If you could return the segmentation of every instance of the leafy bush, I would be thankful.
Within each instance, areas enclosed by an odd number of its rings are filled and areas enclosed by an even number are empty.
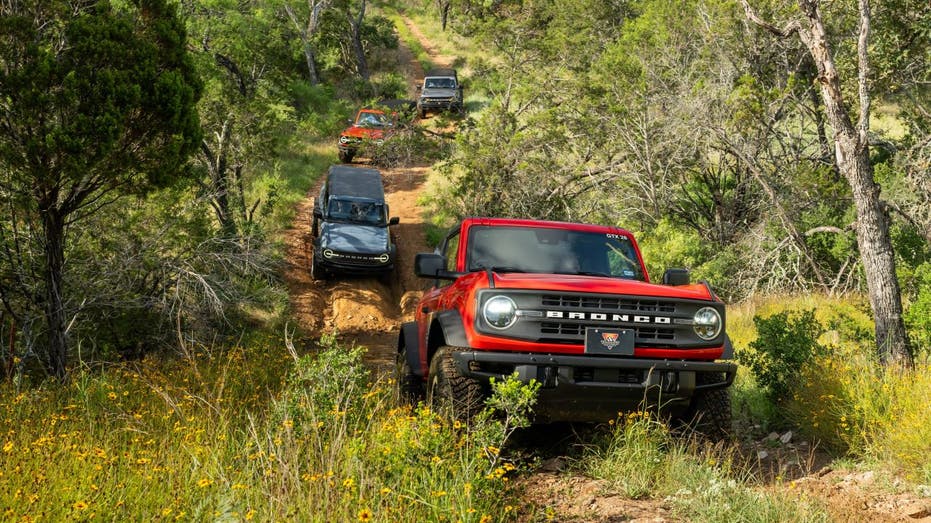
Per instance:
[[[927,262],[915,269],[916,290],[914,298],[908,306],[904,316],[913,345],[917,352],[923,352],[931,354],[931,262]]]
[[[783,311],[765,318],[755,316],[753,320],[758,334],[757,339],[749,344],[750,350],[741,350],[738,354],[739,360],[750,368],[760,385],[766,388],[772,401],[778,403],[790,397],[802,378],[802,368],[814,358],[825,353],[825,349],[817,340],[825,330],[815,317],[813,311],[806,310],[796,314]]]

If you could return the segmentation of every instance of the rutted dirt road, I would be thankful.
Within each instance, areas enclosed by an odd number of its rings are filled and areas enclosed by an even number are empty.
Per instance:
[[[300,203],[292,227],[286,233],[288,265],[285,274],[294,318],[298,321],[299,335],[305,345],[311,343],[323,334],[336,332],[342,341],[368,347],[366,360],[378,371],[394,370],[397,332],[401,323],[413,318],[413,310],[425,282],[413,274],[413,260],[416,253],[430,250],[425,241],[422,209],[416,204],[430,169],[425,165],[379,169],[383,175],[386,194],[391,216],[400,218],[400,224],[391,228],[398,250],[399,259],[394,278],[389,285],[374,278],[337,277],[328,281],[313,281],[309,270],[312,254],[310,226],[312,219],[313,198],[319,193],[319,183],[309,191],[305,200]],[[422,66],[405,46],[398,50],[399,69],[407,76],[411,98],[416,93],[415,82],[423,77]],[[445,56],[431,56],[436,65],[450,65]],[[407,19],[408,26],[413,30],[417,27]],[[425,42],[418,29],[416,33]],[[425,44],[428,51],[433,47]]]
[[[315,281],[310,277],[312,205],[320,185],[309,190],[306,199],[299,204],[292,228],[286,232],[288,265],[285,274],[294,317],[299,322],[298,341],[303,345],[309,345],[323,334],[336,332],[342,341],[368,347],[367,362],[378,372],[393,372],[398,329],[403,321],[409,321],[426,282],[413,275],[413,258],[416,253],[431,250],[426,246],[424,220],[417,199],[423,189],[429,170],[427,165],[382,169],[391,216],[400,217],[400,225],[391,228],[398,246],[399,260],[395,277],[388,285],[373,278],[336,278],[327,282]],[[554,455],[545,460],[538,470],[520,479],[528,507],[533,506],[541,513],[545,506],[554,511],[555,521],[642,522],[682,521],[672,513],[671,503],[657,499],[631,500],[614,494],[601,482],[567,470],[565,456]],[[799,468],[783,481],[795,478],[796,491],[821,500],[828,509],[834,521],[931,521],[931,502],[925,497],[884,489],[871,472],[834,471],[805,463],[796,456],[784,460]],[[415,96],[414,81],[423,77],[423,69],[410,51],[402,46],[398,53],[400,70],[408,77],[409,95]],[[453,58],[442,55],[411,20],[405,18],[404,22],[437,66],[451,66]],[[757,446],[777,455],[766,441],[745,443],[743,452],[755,455]],[[777,480],[765,481],[761,489],[779,489]],[[781,458],[772,462],[783,475]]]

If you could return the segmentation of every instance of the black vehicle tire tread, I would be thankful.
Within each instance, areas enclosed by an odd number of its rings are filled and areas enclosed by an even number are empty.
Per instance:
[[[339,160],[343,163],[351,163],[354,156],[354,153],[340,151],[338,154]]]
[[[328,274],[324,268],[318,263],[317,258],[313,253],[311,263],[311,276],[313,280],[324,280],[328,279]]]
[[[407,358],[407,348],[405,347],[398,352],[396,368],[401,404],[406,404],[414,406],[425,399],[426,393],[422,378],[413,373]]]
[[[481,412],[484,407],[485,393],[482,383],[477,380],[463,376],[459,372],[452,357],[453,352],[464,351],[468,349],[458,347],[442,346],[435,354],[430,364],[430,384],[427,391],[428,401],[434,409],[447,409],[451,417],[460,421],[467,422]]]
[[[730,388],[720,388],[710,390],[696,391],[683,420],[691,425],[695,431],[713,440],[722,440],[729,439],[732,431],[732,418]],[[702,373],[697,375],[696,384],[714,383],[722,381],[724,377],[717,373]]]

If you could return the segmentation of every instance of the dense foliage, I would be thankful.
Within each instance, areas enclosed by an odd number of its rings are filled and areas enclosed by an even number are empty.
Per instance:
[[[460,135],[458,151],[445,166],[450,182],[436,197],[455,206],[446,213],[458,216],[487,213],[616,223],[641,233],[647,250],[658,253],[666,264],[687,266],[731,300],[778,291],[847,291],[865,289],[853,225],[855,216],[850,189],[838,171],[823,102],[819,98],[816,66],[798,39],[773,37],[751,25],[738,2],[708,0],[576,2],[451,2],[449,27],[484,43],[499,61],[472,64],[492,98],[486,110],[477,115],[473,131]],[[910,3],[886,2],[873,5],[872,30],[873,162],[893,224],[893,240],[907,303],[919,296],[921,284],[912,284],[916,269],[931,260],[931,223],[927,211],[931,190],[922,171],[929,154],[927,107],[931,101],[923,77],[931,51],[931,9]],[[835,35],[837,60],[847,97],[856,101],[856,11],[837,3],[821,6],[831,35]],[[773,2],[750,2],[772,20],[789,20],[798,14],[796,5]]]
[[[388,20],[365,9],[365,2],[325,2],[322,20],[312,40],[319,50],[315,82],[310,82],[298,35],[288,12],[303,18],[307,3],[278,0],[186,2],[153,1],[72,3],[46,0],[39,2],[9,2],[0,7],[0,105],[4,132],[0,142],[0,192],[4,219],[0,220],[0,333],[8,350],[0,351],[5,375],[62,375],[78,361],[140,356],[155,349],[185,347],[189,340],[235,333],[258,310],[281,310],[282,294],[274,279],[279,254],[271,240],[291,213],[290,206],[332,159],[308,149],[308,140],[332,137],[354,105],[380,94],[395,95],[405,87],[384,53],[397,45]],[[345,30],[347,12],[361,21],[357,36],[364,54],[350,53],[355,36]],[[365,60],[369,75],[362,77],[358,60]]]

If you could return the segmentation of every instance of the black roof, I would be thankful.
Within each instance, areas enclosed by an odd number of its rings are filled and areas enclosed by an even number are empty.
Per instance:
[[[367,198],[384,201],[384,192],[381,173],[375,169],[352,167],[340,165],[334,165],[329,168],[328,176],[329,196],[347,196]]]
[[[451,68],[434,68],[426,72],[424,76],[427,77],[457,77],[456,70]]]

